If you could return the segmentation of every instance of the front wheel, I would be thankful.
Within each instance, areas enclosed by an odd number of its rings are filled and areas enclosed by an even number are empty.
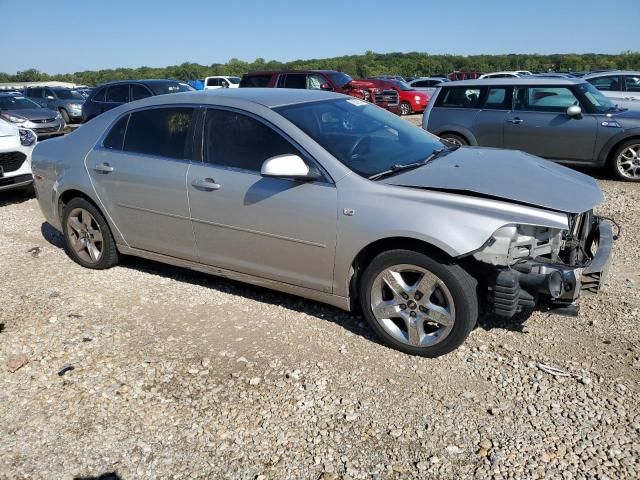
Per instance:
[[[60,109],[60,113],[66,125],[70,124],[70,118],[68,112],[64,109]]]
[[[433,257],[412,250],[392,250],[382,253],[374,258],[364,272],[360,282],[360,300],[362,311],[370,326],[387,345],[406,353],[428,357],[437,357],[450,352],[463,343],[476,324],[478,316],[478,300],[475,280],[461,267],[449,259]]]
[[[640,182],[640,140],[634,139],[622,143],[615,151],[611,159],[611,169],[616,177],[620,180],[634,182]]]
[[[464,146],[469,145],[468,141],[464,138],[462,136],[451,133],[445,133],[440,136],[441,139],[445,140],[454,145],[460,146]]]
[[[401,111],[401,115],[408,115],[412,113],[412,109],[411,105],[407,102],[402,102],[400,105]]]

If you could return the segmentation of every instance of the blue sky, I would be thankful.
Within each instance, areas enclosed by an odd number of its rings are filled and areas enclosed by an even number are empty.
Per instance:
[[[640,50],[640,37],[627,28],[626,21],[636,22],[640,16],[640,0],[618,0],[608,3],[592,0],[426,0],[402,1],[380,0],[292,0],[199,0],[195,1],[175,0],[66,0],[17,2],[13,0],[0,0],[1,23],[0,42],[4,46],[0,64],[0,71],[11,73],[31,67],[50,73],[63,73],[100,68],[148,66],[160,67],[189,61],[203,64],[222,63],[233,57],[252,62],[257,57],[285,61],[365,53],[368,49],[378,52],[419,51],[434,54],[560,53],[619,53],[626,50]]]

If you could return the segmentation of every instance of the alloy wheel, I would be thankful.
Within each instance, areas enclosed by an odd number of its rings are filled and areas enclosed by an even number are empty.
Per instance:
[[[67,229],[71,247],[80,258],[86,262],[91,263],[98,263],[103,255],[103,237],[99,226],[94,217],[86,210],[82,208],[75,208],[69,215],[67,221]]]
[[[402,115],[409,115],[411,112],[411,108],[409,104],[404,102],[402,103],[401,104],[401,111]]]
[[[624,177],[633,180],[640,180],[640,144],[632,144],[623,149],[618,156],[616,160],[616,167],[619,173]]]
[[[430,271],[418,266],[406,264],[400,264],[384,269],[373,281],[371,295],[371,310],[377,322],[387,333],[400,342],[415,347],[432,346],[442,341],[450,334],[455,322],[455,307],[451,293],[443,281]]]

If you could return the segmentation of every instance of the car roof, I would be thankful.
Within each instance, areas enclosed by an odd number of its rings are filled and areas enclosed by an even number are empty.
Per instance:
[[[555,85],[562,86],[580,84],[586,82],[581,78],[545,78],[526,76],[527,77],[499,78],[490,78],[474,80],[466,80],[447,82],[442,85],[442,88],[450,88],[458,86],[479,86],[502,85],[506,86],[515,85]]]
[[[182,83],[178,80],[172,79],[143,79],[139,80],[121,80],[106,82],[98,86],[100,87],[121,84],[137,83],[138,84],[151,84],[165,82],[171,82]]]
[[[239,89],[226,89],[204,90],[163,95],[149,97],[133,103],[140,105],[151,106],[161,104],[199,103],[216,105],[216,99],[235,100],[254,103],[270,108],[288,105],[335,99],[346,99],[351,98],[342,94],[318,90],[271,88],[241,88]]]
[[[604,76],[617,75],[629,75],[640,76],[640,71],[616,70],[609,70],[607,71],[602,71],[584,74],[581,78],[595,78]]]
[[[302,69],[300,70],[282,70],[252,71],[245,74],[246,75],[271,75],[276,74],[297,73],[306,73],[310,72],[315,73],[336,73],[339,71],[335,70],[309,69]]]

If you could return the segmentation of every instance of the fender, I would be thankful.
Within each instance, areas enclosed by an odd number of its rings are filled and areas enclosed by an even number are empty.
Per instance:
[[[635,138],[640,138],[640,126],[635,128],[627,129],[623,129],[614,136],[609,139],[600,150],[597,159],[596,165],[599,167],[606,165],[608,159],[616,145],[628,139]]]

